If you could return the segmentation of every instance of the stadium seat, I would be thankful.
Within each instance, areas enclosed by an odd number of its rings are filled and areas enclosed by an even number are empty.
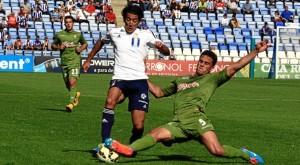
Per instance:
[[[219,28],[215,28],[215,34],[217,35],[222,34],[220,35],[224,35],[224,29],[221,27],[217,27]]]
[[[185,30],[185,26],[177,26],[177,33],[186,33]]]
[[[202,22],[202,26],[205,28],[211,28],[211,22],[208,20],[203,20]]]
[[[176,26],[167,26],[167,30],[169,34],[174,33],[176,33]]]
[[[207,34],[207,41],[212,42],[216,42],[216,38],[215,34]]]
[[[193,33],[194,34],[189,34],[188,37],[189,40],[192,41],[197,41],[198,39],[198,35]]]
[[[161,14],[160,11],[153,11],[152,13],[152,17],[155,19],[161,18]]]
[[[175,19],[174,24],[176,26],[183,26],[183,22],[180,18],[180,21],[179,19]]]
[[[169,34],[165,32],[164,33],[160,33],[159,36],[161,40],[168,40],[169,38]]]
[[[201,46],[201,50],[204,51],[205,50],[209,50],[209,44],[206,40],[205,42],[200,42]]]
[[[193,20],[198,20],[198,14],[196,13],[190,13],[190,19]]]
[[[176,56],[175,54],[176,60],[185,61],[185,56],[180,54],[176,54]]]
[[[197,56],[199,56],[201,54],[201,50],[199,49],[192,49],[192,55]]]
[[[194,34],[195,32],[195,28],[192,26],[187,26],[186,29],[186,33],[190,34]]]
[[[199,42],[203,42],[208,41],[206,39],[206,35],[204,34],[198,34],[198,40]]]
[[[182,41],[188,41],[188,34],[186,33],[179,33],[179,39]]]
[[[191,45],[192,49],[200,49],[200,42],[198,41],[191,41]]]
[[[169,40],[163,40],[163,42],[167,47],[171,48],[172,44],[171,46],[171,41]]]
[[[157,25],[157,29],[158,33],[166,33],[167,31],[166,30],[166,26],[162,25],[158,26]]]
[[[180,40],[173,40],[172,42],[173,48],[181,48],[181,44]]]
[[[199,13],[199,20],[206,21],[207,19],[207,14],[205,13]]]
[[[80,31],[85,32],[89,32],[90,31],[89,24],[90,23],[81,22],[83,23],[80,23],[79,27],[80,25]]]
[[[257,28],[256,23],[257,22],[248,22],[247,25],[248,23],[248,28],[252,30],[252,29],[256,29]]]
[[[230,52],[232,50],[238,50],[238,44],[235,42],[230,42],[232,43],[228,43],[229,48]]]
[[[216,37],[217,42],[220,43],[225,43],[225,36],[222,34],[217,34]]]
[[[234,40],[234,36],[232,35],[225,35],[225,41],[227,44],[229,43],[236,42]]]
[[[154,19],[154,25],[161,26],[165,25],[164,24],[164,22],[162,18],[158,18]]]
[[[173,26],[173,20],[171,19],[164,19],[164,25],[167,26]]]
[[[148,18],[152,18],[151,11],[149,11],[145,10],[144,13],[144,18],[147,19]]]
[[[180,17],[181,15],[181,19],[185,20],[189,19],[189,15],[188,12],[181,12]]]
[[[174,47],[174,55],[182,55],[183,54],[182,49],[181,47]]]
[[[177,33],[170,33],[172,34],[168,33],[170,34],[170,38],[172,41],[175,40],[179,40],[179,34]]]
[[[204,27],[204,34],[208,35],[209,34],[213,34],[213,29],[210,27]]]
[[[239,51],[246,50],[247,50],[247,44],[245,43],[239,43],[238,41],[238,49]]]

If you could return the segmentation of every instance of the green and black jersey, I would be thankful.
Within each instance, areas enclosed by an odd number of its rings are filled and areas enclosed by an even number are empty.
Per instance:
[[[175,94],[174,111],[174,115],[180,115],[190,111],[195,111],[195,109],[200,110],[204,112],[205,108],[211,97],[217,88],[229,80],[226,73],[226,69],[218,73],[209,74],[202,76],[191,76],[187,78],[179,78],[173,81],[170,86],[166,87],[162,89],[166,97]]]
[[[69,65],[67,66],[77,65],[79,64],[80,66],[80,53],[78,52],[76,52],[75,48],[81,45],[86,43],[86,41],[81,33],[73,30],[72,31],[68,31],[64,30],[59,32],[54,36],[54,39],[53,44],[60,45],[64,44],[63,43],[67,46],[66,47],[62,52],[61,50],[61,65],[64,66]]]

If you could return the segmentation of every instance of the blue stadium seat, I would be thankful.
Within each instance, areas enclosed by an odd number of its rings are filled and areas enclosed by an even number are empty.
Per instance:
[[[245,43],[239,43],[238,45],[238,49],[239,51],[243,50],[247,50],[247,44]]]
[[[152,18],[151,11],[149,11],[145,10],[144,13],[144,18],[147,19],[148,18]]]
[[[220,27],[220,22],[218,20],[214,20],[212,21],[211,22],[211,27],[214,29]]]
[[[174,33],[176,33],[176,26],[167,26],[167,30],[169,34]]]
[[[186,33],[190,34],[194,34],[195,32],[195,28],[193,26],[190,26],[186,27]]]
[[[193,33],[194,34],[189,34],[188,36],[190,41],[197,41],[198,39],[198,35]]]
[[[229,48],[229,50],[238,50],[238,44],[235,42],[230,43],[228,44]]]
[[[235,37],[235,41],[238,43],[243,43],[244,42],[244,38],[243,35],[236,35]]]
[[[201,42],[200,45],[201,45],[201,49],[202,51],[207,50],[209,50],[209,43],[207,42]]]
[[[197,20],[192,20],[192,22],[193,26],[197,28],[198,27],[202,26],[201,23],[203,21]]]
[[[16,56],[23,56],[24,54],[23,55],[23,50],[15,50],[14,53]]]
[[[190,45],[190,41],[186,40],[185,41],[181,41],[182,47],[183,48],[190,48],[191,46]]]
[[[179,33],[179,39],[182,41],[187,41],[188,39],[188,34],[186,33]]]
[[[190,19],[193,20],[198,20],[198,14],[196,13],[190,13]]]
[[[210,27],[204,27],[204,32],[206,35],[209,34],[213,34],[213,29]]]
[[[248,28],[243,28],[241,29],[242,35],[246,36],[244,35],[251,35],[251,30]]]
[[[163,33],[168,32],[166,30],[166,26],[162,25],[161,26],[157,26],[157,29],[158,33]]]
[[[215,28],[215,34],[219,35],[220,34],[224,35],[224,29],[221,27],[217,27],[219,28]]]
[[[204,34],[198,34],[198,41],[201,42],[206,42],[207,40],[206,39],[206,35]]]
[[[216,37],[218,43],[225,43],[225,36],[222,34],[217,34]]]
[[[244,36],[244,39],[245,43],[251,43],[252,36]]]
[[[215,34],[207,34],[207,41],[212,42],[216,42],[216,38]]]
[[[229,43],[236,42],[234,40],[234,36],[232,35],[225,35],[225,40],[227,44]]]
[[[169,38],[169,33],[163,32],[165,33],[160,33],[159,35],[161,40],[168,40]]]
[[[199,13],[199,20],[203,20],[201,21],[207,20],[207,14],[205,13]]]
[[[208,13],[208,14],[207,16],[208,20],[212,21],[216,20],[216,17],[215,13]]]
[[[188,12],[181,12],[180,16],[181,14],[181,19],[185,20],[188,19],[189,19],[189,15]]]
[[[175,48],[181,48],[181,44],[180,40],[173,40],[172,43],[172,47]]]
[[[185,30],[185,26],[177,26],[177,33],[186,33]]]
[[[176,26],[183,26],[183,21],[180,19],[175,19],[174,24]]]
[[[198,26],[196,27],[195,28],[195,32],[198,34],[204,34],[204,28],[199,26]]]
[[[208,20],[204,20],[202,21],[202,25],[205,29],[207,27],[211,27],[211,22]]]
[[[228,50],[228,48],[227,44],[219,43],[219,50]]]
[[[154,20],[154,24],[158,26],[160,26],[164,25],[163,19],[161,18],[157,18]]]
[[[192,49],[200,49],[200,42],[198,41],[191,41],[191,45]]]
[[[192,20],[188,19],[184,19],[186,20],[183,20],[183,26],[188,27],[192,26]]]
[[[154,19],[162,18],[161,17],[161,15],[160,11],[153,11],[152,15]]]
[[[171,19],[165,19],[164,21],[164,25],[167,26],[173,26],[173,20]]]

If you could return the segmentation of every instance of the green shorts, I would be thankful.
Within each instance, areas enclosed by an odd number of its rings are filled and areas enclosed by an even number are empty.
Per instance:
[[[74,78],[78,79],[80,75],[80,65],[75,65],[71,66],[61,66],[62,70],[63,78],[65,79],[70,78]]]
[[[171,133],[173,142],[180,142],[190,140],[199,137],[206,132],[214,130],[213,126],[210,121],[205,114],[199,111],[197,112],[192,112],[186,115],[175,116],[175,117],[172,121],[165,125],[161,126],[162,127],[168,129]]]

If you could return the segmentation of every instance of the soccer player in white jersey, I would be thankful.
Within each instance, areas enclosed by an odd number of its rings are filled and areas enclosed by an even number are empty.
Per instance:
[[[107,36],[97,41],[83,66],[82,66],[85,73],[89,69],[91,60],[99,51],[103,45],[111,42],[114,46],[115,52],[115,62],[114,71],[108,92],[105,105],[102,116],[102,130],[101,134],[103,143],[106,138],[110,137],[111,130],[114,122],[114,111],[116,104],[121,103],[127,96],[129,100],[128,110],[131,112],[133,125],[132,134],[130,139],[130,143],[142,137],[144,129],[144,122],[146,114],[148,110],[149,99],[148,92],[149,88],[147,82],[148,77],[145,72],[145,59],[149,51],[149,47],[156,48],[161,54],[166,55],[170,54],[169,48],[156,38],[150,30],[145,30],[137,28],[143,16],[143,12],[140,7],[134,5],[128,6],[123,9],[122,14],[125,25],[124,27],[112,29],[108,32]]]

